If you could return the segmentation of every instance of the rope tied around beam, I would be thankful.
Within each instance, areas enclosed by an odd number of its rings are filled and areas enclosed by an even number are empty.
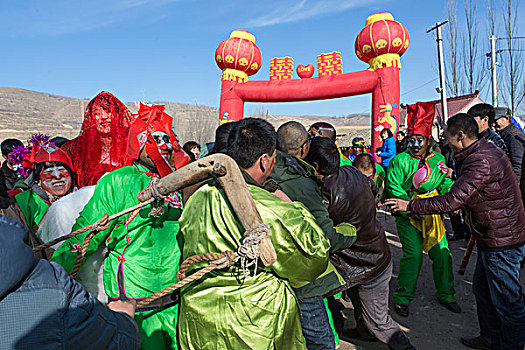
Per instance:
[[[159,189],[157,183],[158,185],[159,178],[153,178],[148,187],[147,188],[150,192],[153,198],[155,199],[152,204],[151,211],[150,209],[149,217],[161,217],[164,213],[164,201],[167,196],[162,194]]]
[[[227,251],[220,253],[211,253],[199,254],[188,258],[182,262],[176,276],[180,281],[158,292],[143,300],[137,301],[137,308],[143,308],[153,301],[166,295],[200,278],[206,274],[216,269],[220,269],[233,266],[239,259],[241,263],[241,268],[245,277],[248,278],[248,267],[255,265],[254,278],[256,274],[259,255],[259,243],[270,234],[270,226],[265,224],[261,224],[245,231],[243,243],[238,249],[237,252]],[[186,276],[186,272],[191,265],[204,261],[210,261],[209,265],[201,269],[189,276]]]

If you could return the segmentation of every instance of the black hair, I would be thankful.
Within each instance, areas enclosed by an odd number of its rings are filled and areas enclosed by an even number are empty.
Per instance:
[[[403,131],[398,131],[397,134],[399,134],[403,136],[405,136],[405,132]]]
[[[331,132],[332,130],[333,135],[330,139],[335,142],[336,138],[336,131],[335,127],[331,124],[326,122],[316,122],[310,126],[309,131],[310,133],[310,131],[315,129],[316,133],[319,129],[330,129]]]
[[[388,136],[388,138],[389,138],[393,137],[393,133],[392,132],[389,128],[384,128],[386,129],[381,130],[381,134],[382,133],[386,131]]]
[[[242,169],[247,169],[253,166],[259,157],[265,154],[273,155],[277,145],[277,134],[273,126],[265,120],[257,118],[245,118],[237,122],[229,134],[228,141],[227,154],[233,158]]]
[[[227,151],[229,134],[236,124],[236,122],[228,122],[221,125],[216,129],[215,136],[215,142],[214,147],[212,153],[226,153]]]
[[[183,146],[183,150],[187,152],[191,152],[191,149],[197,147],[200,151],[201,149],[201,148],[200,144],[194,141],[187,141]]]
[[[469,114],[474,117],[483,117],[487,116],[489,119],[489,121],[493,121],[495,116],[495,111],[493,106],[489,104],[485,103],[480,103],[473,106],[468,110],[467,114]]]
[[[196,160],[195,155],[191,150],[196,147],[199,149],[200,152],[201,148],[199,144],[197,142],[193,141],[188,141],[182,147],[184,151],[190,158],[191,162],[195,161]]]
[[[50,142],[54,144],[55,146],[60,148],[65,143],[68,141],[69,141],[69,139],[59,136],[57,136],[51,139],[50,138]]]
[[[477,123],[472,115],[464,113],[459,113],[449,118],[447,122],[447,132],[451,135],[456,135],[460,131],[467,135],[471,139],[479,139],[479,128]]]
[[[357,155],[354,160],[352,165],[357,168],[360,169],[364,169],[362,170],[368,171],[372,169],[375,176],[376,171],[375,162],[373,156],[367,153],[362,153],[364,154]]]
[[[14,147],[24,147],[23,142],[17,139],[12,138],[10,139],[3,140],[0,146],[2,155],[7,157],[13,150]]]
[[[311,140],[310,149],[305,159],[305,161],[316,167],[319,174],[328,175],[335,173],[338,169],[340,164],[340,159],[339,152],[335,143],[328,138],[322,137],[316,137]]]
[[[36,167],[33,173],[33,178],[34,182],[38,182],[40,180],[40,176],[43,170],[53,167],[58,166],[63,166],[70,174],[72,178],[72,182],[71,187],[72,189],[74,187],[76,183],[75,179],[75,175],[71,168],[66,164],[62,162],[56,161],[47,161],[43,162],[37,163]]]

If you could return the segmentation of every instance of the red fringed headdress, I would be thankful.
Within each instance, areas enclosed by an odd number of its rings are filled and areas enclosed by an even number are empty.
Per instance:
[[[138,159],[142,148],[146,146],[146,151],[149,157],[154,161],[161,176],[165,176],[173,171],[167,160],[164,159],[159,152],[155,141],[151,135],[153,131],[162,131],[169,135],[173,150],[173,160],[175,169],[178,169],[188,164],[190,160],[188,155],[182,149],[175,134],[173,133],[172,128],[173,118],[164,111],[166,106],[160,105],[149,105],[141,103],[139,105],[138,116],[131,125],[129,136],[127,152],[128,156],[134,159]]]
[[[412,135],[417,134],[425,136],[430,139],[434,118],[434,114],[435,104],[427,102],[418,102],[413,105],[408,105],[407,114],[407,127],[408,135]]]
[[[62,148],[71,156],[73,163],[73,171],[77,174],[78,187],[93,185],[106,173],[131,164],[132,160],[127,156],[126,147],[130,125],[133,120],[133,116],[127,107],[111,93],[103,91],[94,98],[88,104],[85,112],[84,121],[79,135],[76,139],[66,142]]]

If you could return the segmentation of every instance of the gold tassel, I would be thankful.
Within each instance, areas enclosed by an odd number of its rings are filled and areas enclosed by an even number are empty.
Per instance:
[[[396,67],[399,69],[401,68],[400,57],[398,54],[394,54],[390,53],[388,54],[384,54],[373,58],[369,60],[369,64],[370,66],[369,70],[375,70],[384,67]]]
[[[224,70],[222,75],[221,76],[223,81],[227,80],[231,80],[240,82],[247,82],[248,80],[248,76],[245,72],[229,68]]]

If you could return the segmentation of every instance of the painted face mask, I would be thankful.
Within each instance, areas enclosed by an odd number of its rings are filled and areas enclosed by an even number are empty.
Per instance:
[[[72,177],[68,170],[63,166],[58,165],[43,170],[40,176],[40,186],[48,193],[56,197],[61,197],[65,195],[69,192],[72,182]]]
[[[173,151],[173,147],[171,143],[169,135],[167,133],[160,131],[156,131],[151,134],[156,143],[160,153],[165,159],[169,159],[171,154]]]
[[[425,136],[419,135],[414,135],[409,138],[408,142],[408,146],[411,150],[414,155],[419,157],[424,155],[427,149],[427,140]]]

